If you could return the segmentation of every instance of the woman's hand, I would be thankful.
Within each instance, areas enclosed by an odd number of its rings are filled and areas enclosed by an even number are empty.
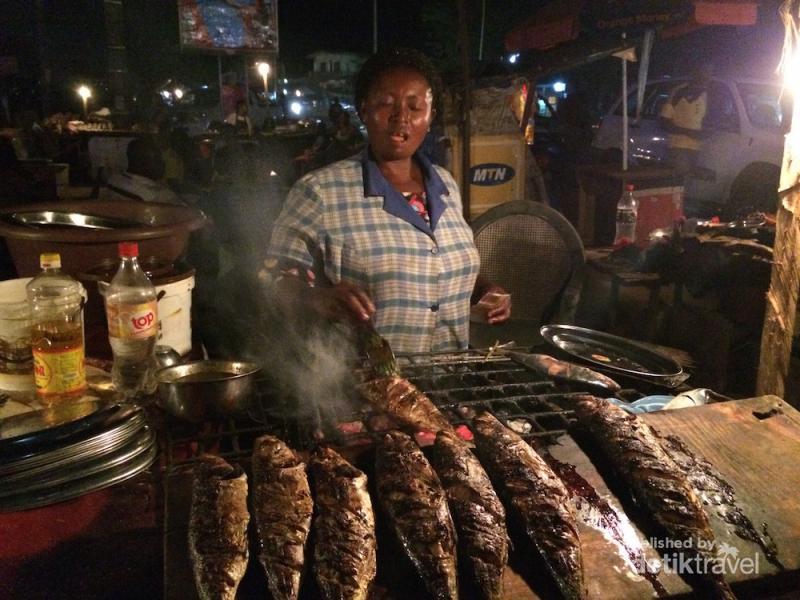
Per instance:
[[[374,314],[376,309],[369,295],[363,289],[352,283],[343,281],[331,287],[316,287],[309,290],[310,295],[309,304],[316,312],[325,318],[332,320],[338,320],[349,319],[356,322],[361,322],[370,320]]]
[[[511,295],[499,286],[490,286],[483,294],[474,308],[479,310],[481,314],[481,319],[490,324],[498,324],[506,321],[510,318],[512,302],[511,301]]]

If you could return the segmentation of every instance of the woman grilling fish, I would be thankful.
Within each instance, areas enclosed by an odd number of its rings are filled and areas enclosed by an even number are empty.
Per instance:
[[[378,332],[387,339],[396,352],[426,352],[467,348],[470,305],[482,301],[488,305],[488,323],[500,323],[510,318],[511,302],[504,290],[478,276],[479,260],[472,233],[463,216],[459,190],[449,172],[428,162],[418,151],[435,117],[440,87],[439,77],[427,58],[415,50],[397,49],[372,56],[362,67],[355,85],[355,104],[368,132],[369,146],[360,154],[305,175],[291,190],[274,228],[265,265],[285,301],[305,306],[322,317],[333,321],[350,320],[358,324],[373,321]]]

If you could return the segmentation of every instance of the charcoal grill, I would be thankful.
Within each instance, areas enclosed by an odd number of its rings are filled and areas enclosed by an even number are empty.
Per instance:
[[[164,525],[164,597],[170,600],[193,598],[194,583],[187,545],[192,467],[200,453],[210,452],[248,467],[255,439],[265,433],[276,435],[298,450],[308,450],[323,438],[330,443],[344,449],[343,454],[366,473],[370,469],[369,446],[380,433],[369,428],[378,415],[353,392],[352,408],[324,416],[314,411],[299,419],[290,402],[279,399],[266,382],[261,382],[252,421],[227,420],[198,426],[176,421],[167,422],[164,455],[166,464]],[[545,445],[564,434],[574,419],[573,408],[575,397],[594,390],[573,384],[553,381],[503,356],[492,355],[488,350],[469,350],[461,352],[421,354],[397,356],[401,373],[427,394],[456,427],[468,425],[471,411],[487,410],[530,441]],[[384,565],[376,587],[385,590],[399,590],[409,583],[406,570],[392,566],[400,563],[390,549],[379,561]],[[647,382],[617,379],[625,388],[615,395],[629,402],[648,394],[666,391]],[[242,583],[239,597],[260,598],[266,593],[259,568],[250,568]],[[529,590],[529,585],[510,567],[507,571],[507,590]],[[367,372],[367,364],[354,367],[354,383]],[[379,544],[379,552],[386,552],[387,545]]]
[[[573,408],[575,398],[588,392],[598,394],[598,390],[576,384],[554,381],[515,362],[506,356],[494,355],[487,350],[468,350],[459,352],[410,354],[397,357],[401,373],[423,391],[456,427],[469,424],[471,417],[483,410],[488,411],[530,441],[538,437],[545,445],[564,433],[574,419]],[[318,412],[298,419],[291,400],[279,399],[266,382],[261,382],[254,408],[248,421],[227,420],[198,427],[182,423],[173,423],[167,430],[166,458],[168,467],[191,461],[203,452],[211,452],[230,460],[246,460],[251,453],[254,440],[265,432],[276,435],[298,450],[306,450],[323,440],[335,445],[344,446],[369,444],[379,432],[371,428],[374,412],[354,394],[350,408],[323,415]],[[622,379],[614,375],[624,387],[614,395],[630,403],[650,393],[665,392],[650,382]],[[356,365],[354,384],[367,372],[366,365]]]

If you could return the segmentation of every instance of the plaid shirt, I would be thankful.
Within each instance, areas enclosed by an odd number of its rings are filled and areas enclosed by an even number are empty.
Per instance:
[[[359,285],[369,293],[376,306],[376,328],[398,353],[440,351],[466,348],[468,342],[470,298],[479,269],[479,257],[473,241],[472,231],[463,218],[460,194],[454,181],[447,171],[416,155],[423,172],[429,207],[430,225],[411,207],[406,199],[387,182],[366,149],[362,154],[308,174],[294,185],[276,222],[268,251],[268,259],[285,269],[293,266],[313,270],[319,279],[333,284],[346,280]]]

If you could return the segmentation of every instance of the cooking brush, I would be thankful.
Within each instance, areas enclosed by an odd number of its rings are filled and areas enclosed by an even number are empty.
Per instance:
[[[395,356],[388,341],[379,334],[375,328],[374,324],[371,320],[363,323],[359,329],[360,344],[365,355],[375,375],[381,377],[385,377],[398,374],[398,368]]]

